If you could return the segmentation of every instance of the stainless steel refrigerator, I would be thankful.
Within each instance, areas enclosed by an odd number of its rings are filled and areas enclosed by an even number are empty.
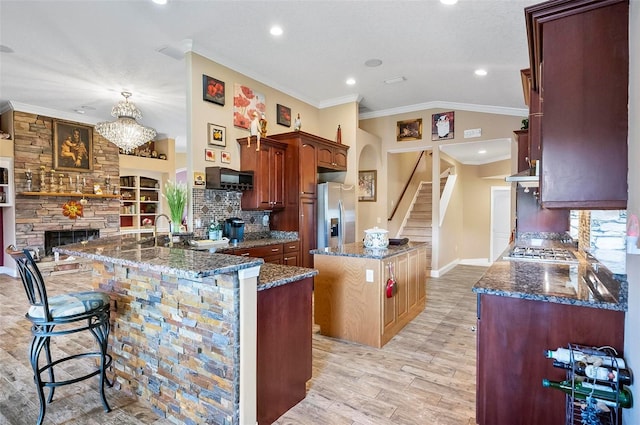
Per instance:
[[[355,214],[356,192],[355,185],[348,185],[332,182],[318,184],[318,230],[317,239],[318,249],[329,247],[333,248],[342,246],[342,244],[355,242]]]

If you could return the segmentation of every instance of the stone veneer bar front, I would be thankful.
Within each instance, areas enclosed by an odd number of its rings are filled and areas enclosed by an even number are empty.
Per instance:
[[[110,294],[112,303],[112,327],[109,347],[114,357],[116,387],[148,401],[156,413],[176,423],[193,424],[256,424],[256,370],[257,278],[263,261],[259,259],[156,246],[153,239],[141,239],[137,234],[105,238],[56,248],[58,252],[93,260],[93,287]]]

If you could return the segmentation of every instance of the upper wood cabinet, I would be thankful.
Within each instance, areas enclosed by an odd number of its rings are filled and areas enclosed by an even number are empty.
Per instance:
[[[285,204],[285,157],[286,145],[266,138],[261,138],[259,148],[255,136],[253,136],[249,145],[246,138],[239,138],[241,170],[254,172],[254,185],[253,190],[243,191],[242,202],[242,208],[248,210],[274,210],[284,208]]]
[[[540,107],[540,147],[541,155],[540,204],[546,208],[593,209],[625,209],[627,204],[628,68],[628,22],[629,6],[627,0],[554,0],[525,8],[531,65],[532,106]],[[530,139],[535,142],[535,123],[530,121]],[[535,103],[533,94],[540,96]]]
[[[317,164],[318,168],[330,171],[347,171],[347,147],[343,145],[334,143],[331,145],[316,142],[317,146]]]

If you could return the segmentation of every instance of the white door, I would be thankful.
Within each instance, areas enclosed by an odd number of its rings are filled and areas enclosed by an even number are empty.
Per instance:
[[[503,252],[507,247],[509,243],[511,232],[511,188],[508,186],[491,187],[491,237],[490,258],[491,262],[495,261]]]

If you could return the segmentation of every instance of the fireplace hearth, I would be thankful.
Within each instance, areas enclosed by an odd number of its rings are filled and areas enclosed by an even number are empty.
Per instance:
[[[50,231],[44,231],[45,239],[45,257],[53,254],[52,248],[60,246],[94,239],[100,237],[100,230],[96,229],[84,229],[80,230]]]

